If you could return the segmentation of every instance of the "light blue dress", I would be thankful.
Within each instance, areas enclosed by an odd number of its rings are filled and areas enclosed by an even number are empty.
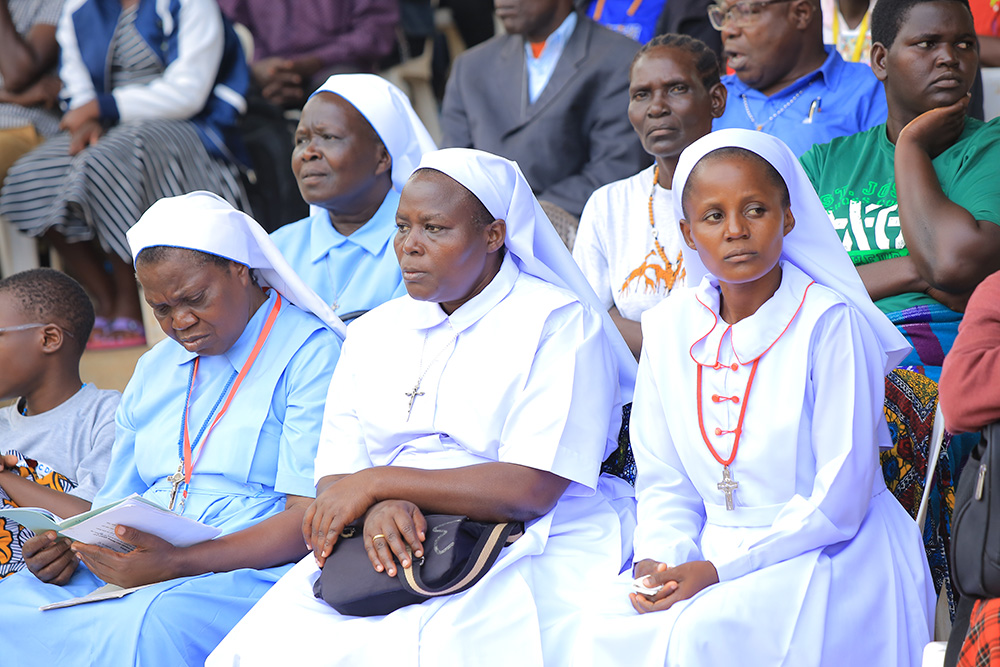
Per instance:
[[[320,208],[309,217],[282,227],[271,234],[271,238],[299,276],[310,287],[342,317],[350,313],[369,310],[406,293],[392,242],[396,229],[395,217],[400,195],[394,190],[389,190],[380,207],[369,221],[349,236],[342,235],[333,226],[326,211]]]
[[[339,339],[316,318],[285,301],[267,341],[225,415],[213,431],[196,466],[183,514],[232,533],[284,510],[285,494],[314,496],[313,467],[328,386],[341,349]],[[0,612],[5,632],[18,640],[6,643],[0,661],[3,665],[59,664],[64,667],[102,665],[200,665],[225,634],[287,569],[288,565],[261,570],[248,569],[169,580],[131,594],[125,598],[43,612],[36,610],[42,605],[87,594],[104,584],[81,565],[66,586],[45,585],[26,570],[4,580],[0,587]],[[142,357],[125,391],[116,416],[117,434],[107,481],[95,499],[95,507],[136,492],[167,506],[170,486],[165,478],[177,470],[182,411],[194,356],[168,338]],[[275,298],[274,291],[253,316],[239,339],[225,355],[202,358],[194,384],[189,421],[190,434],[194,439],[230,377],[248,358]]]

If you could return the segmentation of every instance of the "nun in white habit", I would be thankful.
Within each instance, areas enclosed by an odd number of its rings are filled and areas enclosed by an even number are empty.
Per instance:
[[[105,485],[94,500],[96,508],[136,493],[184,516],[222,529],[220,538],[180,549],[138,530],[118,527],[120,538],[138,548],[119,555],[99,547],[36,536],[25,545],[29,568],[4,580],[0,601],[5,629],[20,639],[4,647],[3,664],[26,665],[41,662],[64,665],[200,665],[218,642],[264,592],[307,551],[301,537],[301,520],[314,494],[314,461],[327,390],[339,353],[344,327],[325,304],[293,273],[260,225],[212,193],[198,192],[156,201],[127,234],[146,299],[168,337],[140,358],[116,413],[116,437]],[[126,587],[150,585],[117,600],[40,612],[40,606],[90,594],[105,583]]]
[[[299,275],[340,315],[347,318],[406,293],[391,244],[400,190],[425,153],[437,148],[403,92],[383,78],[370,74],[342,74],[331,76],[306,102],[297,128],[291,164],[303,197],[310,205],[310,216],[275,230],[271,237]]]
[[[728,245],[713,258],[705,246],[684,247],[688,286],[642,317],[644,342],[631,420],[632,444],[637,466],[638,525],[635,534],[635,564],[642,584],[667,584],[661,593],[629,599],[631,575],[625,572],[609,590],[595,591],[594,613],[587,615],[574,663],[581,665],[722,665],[769,666],[918,665],[932,630],[934,593],[917,526],[886,488],[878,463],[878,449],[892,444],[883,413],[884,376],[909,349],[905,341],[871,301],[795,156],[780,140],[760,132],[724,129],[701,138],[682,153],[673,181],[675,217],[706,229],[736,219],[762,219],[763,211],[782,211],[783,226],[795,220],[779,248],[776,290],[751,313],[733,319],[729,288],[705,267],[706,255],[725,276],[737,271],[718,259],[754,246],[755,223],[726,227]],[[728,189],[738,194],[681,202],[693,170],[691,193]],[[781,185],[767,176],[768,162],[787,185],[790,202],[777,206]],[[685,588],[684,576],[701,571],[707,561],[716,575]]]
[[[294,664],[333,665],[556,665],[564,663],[576,638],[575,614],[590,594],[586,583],[619,573],[634,523],[632,489],[625,481],[600,475],[601,461],[615,449],[623,399],[630,400],[636,365],[629,350],[539,206],[517,165],[502,158],[470,149],[449,149],[428,154],[402,191],[395,246],[409,294],[373,310],[352,325],[330,390],[317,462],[318,500],[307,515],[305,533],[315,553],[303,559],[244,619],[209,658],[208,666]],[[343,617],[312,595],[327,526],[333,531],[367,511],[363,539],[371,541],[388,571],[397,574],[403,537],[420,512],[463,514],[482,520],[525,520],[526,535],[505,549],[489,573],[470,590],[371,618]]]

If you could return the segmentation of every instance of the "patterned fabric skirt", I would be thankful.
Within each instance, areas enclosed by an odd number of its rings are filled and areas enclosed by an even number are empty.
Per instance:
[[[0,518],[0,580],[24,568],[25,564],[22,555],[22,545],[35,534],[15,522]],[[46,465],[24,457],[16,451],[9,451],[5,454],[13,454],[19,458],[14,472],[45,487],[62,492],[67,492],[76,487],[75,483]],[[0,507],[16,507],[4,491],[0,487]]]
[[[126,122],[109,128],[96,144],[73,156],[68,155],[70,137],[66,133],[58,135],[19,160],[10,168],[0,196],[0,214],[28,235],[38,236],[53,228],[73,243],[98,238],[106,250],[117,253],[124,261],[132,263],[125,233],[151,204],[162,197],[178,195],[197,190],[207,190],[220,195],[236,207],[246,210],[246,197],[237,167],[208,153],[194,125],[186,120],[149,119]]]
[[[958,658],[958,667],[990,667],[994,665],[1000,665],[1000,599],[977,600],[971,615],[970,626]]]
[[[913,348],[911,352],[900,364],[899,368],[912,370],[925,375],[935,381],[939,380],[944,357],[954,344],[962,314],[953,311],[940,304],[916,306],[887,314],[890,320],[906,338]]]
[[[895,369],[886,377],[884,407],[894,447],[881,453],[881,465],[887,487],[912,517],[916,518],[924,489],[932,440],[932,433],[938,398],[937,383],[923,375],[912,371]],[[941,588],[945,589],[952,617],[954,616],[955,598],[950,577],[950,546],[951,520],[955,499],[954,476],[949,457],[954,437],[946,432],[930,494],[926,522],[922,529],[925,549],[936,591],[940,594]]]

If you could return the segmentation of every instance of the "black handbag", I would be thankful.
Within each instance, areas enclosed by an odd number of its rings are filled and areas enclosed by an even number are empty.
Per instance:
[[[516,541],[524,532],[523,522],[491,523],[473,521],[464,516],[448,515],[425,515],[427,527],[423,558],[411,559],[411,568],[398,568],[396,576],[375,571],[366,552],[362,529],[350,527],[334,546],[313,589],[315,597],[322,599],[341,614],[356,616],[375,616],[387,614],[401,607],[422,602],[433,597],[455,594],[468,589],[483,577],[497,559],[502,548]]]
[[[960,477],[955,496],[955,506],[952,524],[952,576],[955,587],[961,595],[982,599],[1000,597],[1000,422],[986,426],[979,444],[972,452]]]

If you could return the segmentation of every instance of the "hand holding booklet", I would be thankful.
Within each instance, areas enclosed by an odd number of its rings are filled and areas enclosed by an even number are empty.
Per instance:
[[[128,526],[156,536],[180,548],[215,538],[222,530],[176,514],[134,493],[123,500],[63,520],[47,510],[39,508],[0,508],[0,517],[15,521],[38,535],[50,530],[69,539],[103,547],[123,554],[132,551],[136,547],[121,540],[114,532],[117,525]],[[124,588],[109,584],[85,596],[58,602],[40,607],[43,611],[121,597],[147,586]]]
[[[63,520],[46,510],[37,508],[0,508],[0,517],[12,520],[38,534],[51,530],[69,539],[110,549],[119,553],[127,553],[136,548],[121,540],[115,533],[115,526],[120,525],[128,526],[156,536],[178,547],[184,547],[215,538],[222,530],[174,513],[140,496],[134,494],[122,500]]]

